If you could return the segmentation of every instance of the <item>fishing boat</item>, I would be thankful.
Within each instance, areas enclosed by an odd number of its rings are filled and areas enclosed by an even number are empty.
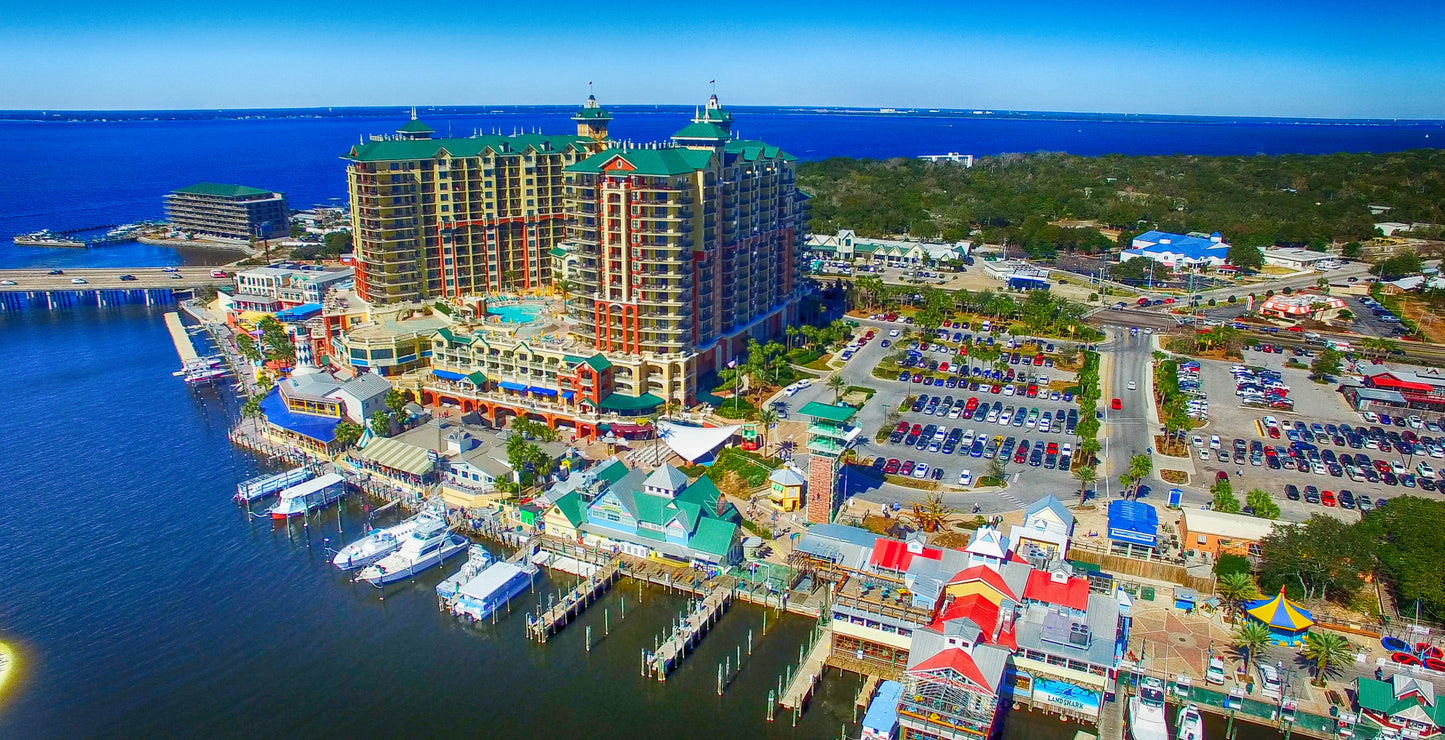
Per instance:
[[[494,558],[486,548],[479,544],[472,544],[468,549],[468,559],[461,569],[438,584],[436,590],[444,608],[449,607],[451,599],[459,590],[462,584],[477,576],[494,562]]]
[[[301,467],[278,473],[265,474],[251,478],[239,484],[234,499],[238,502],[252,502],[266,497],[310,479],[313,474],[311,468]]]
[[[411,577],[443,562],[450,557],[467,549],[470,543],[465,537],[452,533],[444,520],[436,517],[428,517],[412,532],[405,537],[397,550],[360,571],[356,579],[379,587],[389,583]]]
[[[418,529],[426,518],[436,519],[436,515],[430,512],[423,512],[408,518],[390,527],[372,529],[363,537],[346,545],[338,551],[333,560],[333,564],[340,570],[347,571],[367,567],[399,549],[405,538]]]
[[[478,621],[485,620],[506,604],[514,597],[528,588],[539,571],[538,567],[524,560],[520,563],[494,563],[475,576],[458,586],[449,600],[449,608],[454,615]]]
[[[1196,705],[1191,703],[1180,708],[1176,718],[1176,740],[1204,740],[1204,725],[1201,713]]]
[[[295,485],[280,492],[278,502],[266,511],[273,519],[284,520],[295,516],[299,516],[338,500],[344,496],[346,483],[343,477],[334,473],[329,473],[320,477]]]
[[[1165,695],[1162,681],[1156,678],[1146,676],[1141,681],[1138,694],[1128,700],[1130,736],[1132,740],[1168,740],[1168,731],[1165,710]]]

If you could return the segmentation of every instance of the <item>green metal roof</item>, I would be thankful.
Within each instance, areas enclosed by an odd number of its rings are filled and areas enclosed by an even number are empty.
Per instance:
[[[568,252],[567,250],[559,246],[553,247],[549,250],[549,254],[553,257],[563,257],[567,256]]]
[[[582,119],[591,120],[611,120],[612,118],[604,109],[592,107],[582,107],[573,116],[574,120]]]
[[[809,402],[799,410],[800,414],[826,420],[840,423],[848,421],[856,415],[858,409],[845,405],[824,404],[817,402]]]
[[[701,112],[700,119],[707,121],[732,121],[732,115],[722,108],[704,108]]]
[[[639,397],[632,397],[617,393],[613,393],[600,400],[599,407],[608,410],[638,410],[655,408],[663,403],[663,399],[649,393],[645,393]]]
[[[553,504],[574,528],[580,526],[588,521],[586,515],[587,504],[575,491],[563,495]]]
[[[572,135],[555,135],[524,134],[513,136],[489,135],[461,138],[371,141],[353,146],[342,158],[354,161],[402,161],[434,158],[443,151],[454,157],[470,157],[479,156],[488,151],[498,156],[517,156],[529,149],[544,152],[559,152],[569,149],[581,149],[589,139]]]
[[[672,135],[673,139],[731,140],[731,135],[726,128],[714,123],[703,122],[696,122],[690,124]]]
[[[272,191],[242,185],[209,183],[199,183],[191,186],[176,189],[173,193],[184,194],[204,195],[220,197],[235,197],[271,195]]]
[[[705,517],[698,522],[696,530],[688,543],[690,547],[721,557],[726,556],[738,534],[738,527],[735,523],[721,519]]]
[[[737,155],[747,162],[755,161],[759,159],[772,159],[777,158],[786,161],[796,161],[796,157],[785,152],[777,147],[758,140],[734,140],[728,142],[725,148],[726,153]]]
[[[434,129],[420,120],[412,119],[405,124],[397,129],[398,132],[409,133],[434,133]]]
[[[598,174],[604,172],[606,166],[619,158],[633,168],[626,174],[651,175],[675,175],[691,173],[708,167],[712,159],[712,151],[680,148],[663,149],[609,149],[591,156],[566,168],[568,172]]]
[[[467,378],[479,388],[488,382],[487,378],[481,371],[474,371],[466,375]]]
[[[610,361],[603,355],[599,353],[585,360],[586,364],[597,372],[602,372],[612,367]]]
[[[1418,708],[1419,712],[1430,718],[1437,727],[1445,727],[1445,703],[1436,700],[1431,704],[1420,698],[1416,692],[1424,689],[1417,685],[1422,679],[1398,675],[1387,681],[1380,681],[1365,677],[1359,677],[1357,685],[1357,700],[1360,707],[1382,713],[1388,716],[1395,716]],[[1398,680],[1406,690],[1405,695],[1397,697],[1395,683]]]

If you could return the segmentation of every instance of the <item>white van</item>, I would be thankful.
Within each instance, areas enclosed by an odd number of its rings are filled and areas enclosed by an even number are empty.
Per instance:
[[[1281,699],[1282,693],[1282,686],[1280,676],[1275,666],[1261,662],[1256,664],[1256,669],[1259,676],[1261,693],[1264,698],[1277,701]]]

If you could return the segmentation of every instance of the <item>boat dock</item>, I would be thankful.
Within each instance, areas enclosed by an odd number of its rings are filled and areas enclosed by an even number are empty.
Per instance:
[[[1120,692],[1114,700],[1104,704],[1099,722],[1097,726],[1101,740],[1123,740],[1124,714],[1123,706],[1127,698]]]
[[[708,593],[674,629],[672,633],[649,658],[648,665],[651,672],[659,681],[665,681],[668,673],[672,671],[715,623],[731,602],[732,589],[721,585]]]
[[[199,358],[192,341],[184,326],[181,322],[177,312],[165,312],[164,320],[183,365],[191,365],[197,362]]]
[[[824,630],[816,640],[797,670],[791,677],[779,702],[785,710],[800,710],[812,695],[818,684],[827,665],[832,644],[831,630]]]
[[[552,634],[556,633],[604,594],[621,575],[621,560],[614,558],[608,565],[585,579],[567,593],[554,605],[535,617],[528,620],[527,630],[530,637],[540,643],[545,643]]]

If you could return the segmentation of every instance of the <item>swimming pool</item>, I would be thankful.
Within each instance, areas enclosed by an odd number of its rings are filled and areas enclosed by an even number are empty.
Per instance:
[[[493,316],[504,322],[521,324],[535,322],[544,307],[538,304],[514,304],[487,308],[488,315]]]

